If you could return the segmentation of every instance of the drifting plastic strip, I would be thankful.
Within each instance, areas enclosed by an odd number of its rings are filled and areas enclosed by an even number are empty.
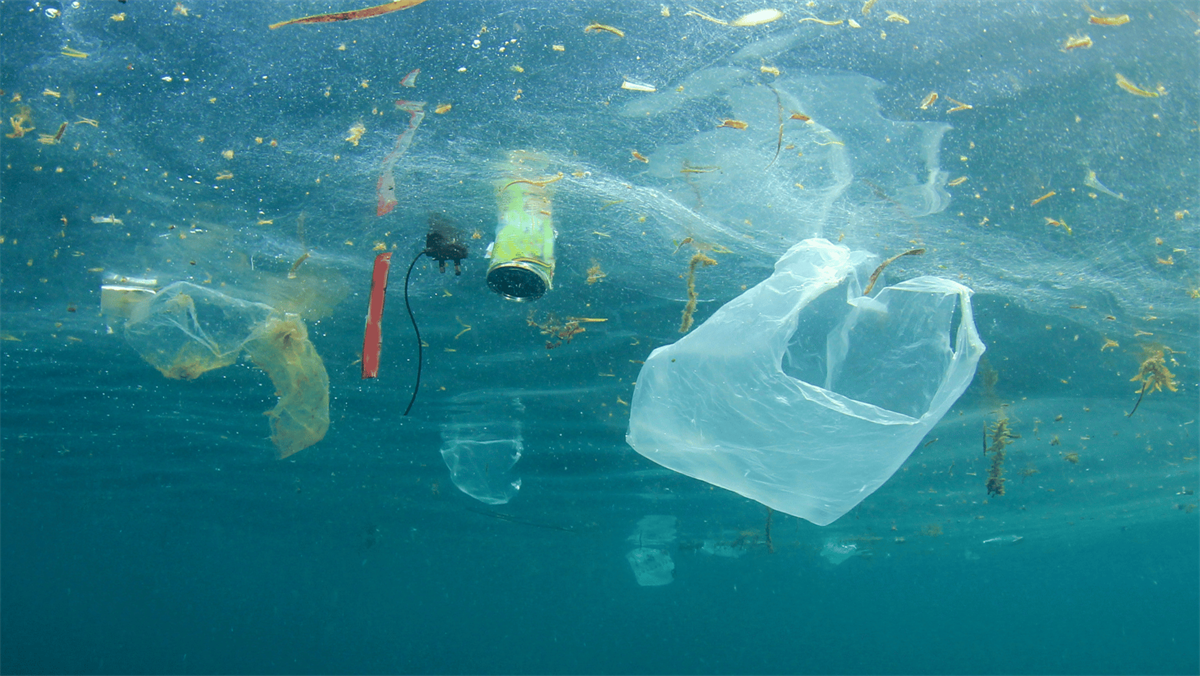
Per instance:
[[[393,174],[393,168],[398,161],[405,153],[411,144],[414,136],[424,117],[424,102],[416,102],[397,100],[396,104],[397,108],[410,113],[409,126],[398,138],[394,148],[385,158],[383,164],[383,170],[377,183],[377,216],[381,217],[391,212],[398,203],[395,197],[395,182]]]
[[[397,0],[380,5],[357,10],[310,16],[281,22],[270,25],[269,29],[273,30],[286,25],[319,23],[340,21],[359,20],[409,8],[426,0]]]

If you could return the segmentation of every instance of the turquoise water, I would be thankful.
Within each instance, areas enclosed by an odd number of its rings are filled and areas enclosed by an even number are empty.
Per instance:
[[[758,26],[724,26],[664,4],[461,2],[439,0],[364,21],[266,28],[287,18],[359,8],[361,3],[206,3],[96,2],[0,2],[0,102],[28,133],[0,140],[0,664],[5,673],[1188,673],[1200,671],[1197,389],[1200,60],[1195,3],[1095,4],[1094,15],[1130,17],[1124,25],[1096,25],[1076,3],[909,3],[777,5],[784,17]],[[886,269],[881,284],[932,274],[968,285],[987,366],[892,477],[841,518],[824,528],[656,465],[625,443],[635,384],[650,350],[679,341],[689,259],[704,251],[718,263],[695,271],[696,325],[764,278],[792,244],[818,236],[881,259],[923,246]],[[218,292],[233,307],[258,302],[300,318],[329,378],[329,430],[313,445],[280,460],[268,418],[278,389],[240,348],[226,365],[189,380],[164,378],[136,327],[100,291],[135,277],[157,292],[180,280]],[[496,189],[513,180],[512,150],[539,156],[557,230],[555,288],[533,304],[506,302],[486,287],[484,251],[497,225]],[[409,295],[425,344],[421,387],[411,416],[403,417],[417,371],[414,336],[403,306],[403,273],[422,248],[431,212],[454,221],[470,251],[459,277],[422,259],[413,270]],[[379,379],[362,380],[359,365],[373,259],[380,248],[394,252]],[[378,217],[376,187],[385,158],[412,121],[394,100],[425,101],[424,117],[394,168],[397,208]],[[1004,495],[989,495],[985,431],[1004,418],[1018,436],[1004,450]],[[1138,397],[1140,364],[1158,352],[1174,386]],[[548,349],[547,316],[606,319]],[[449,465],[465,438],[503,441],[475,465]],[[765,5],[731,2],[694,8],[726,23]],[[651,584],[630,554],[648,550],[671,566]],[[263,329],[219,312],[204,317],[245,339]],[[703,396],[734,398],[736,373]],[[1070,35],[1089,36],[1092,47],[1061,50]],[[595,21],[625,32],[584,32]],[[1120,89],[1117,73],[1149,95]],[[416,88],[399,86],[418,67]]]

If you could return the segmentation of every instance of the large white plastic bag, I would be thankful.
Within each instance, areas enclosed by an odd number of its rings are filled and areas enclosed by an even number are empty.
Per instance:
[[[884,484],[968,386],[984,348],[973,323],[969,288],[945,279],[925,276],[883,289],[875,298],[861,297],[857,271],[873,258],[818,238],[796,244],[777,262],[772,276],[724,306],[692,333],[651,353],[641,371],[632,401],[628,443],[642,455],[670,469],[728,489],[780,511],[827,526]],[[845,282],[846,291],[831,291]]]

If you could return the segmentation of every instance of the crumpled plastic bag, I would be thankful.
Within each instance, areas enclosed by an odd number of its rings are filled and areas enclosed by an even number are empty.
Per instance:
[[[324,438],[329,425],[329,381],[323,362],[308,337],[304,323],[296,315],[286,315],[282,318],[273,317],[265,322],[258,336],[246,344],[246,349],[255,365],[267,372],[276,388],[279,400],[274,408],[267,412],[272,430],[271,439],[283,458],[314,444]]]
[[[984,347],[973,323],[969,288],[944,278],[920,277],[884,289],[873,299],[861,295],[859,276],[875,258],[820,239],[809,239],[794,246],[776,263],[774,275],[725,305],[698,328],[674,344],[655,349],[642,367],[633,396],[627,442],[639,453],[664,467],[733,491],[775,509],[823,525],[831,524],[886,482],[969,385]]]
[[[663,586],[673,582],[675,565],[669,551],[676,539],[677,518],[673,516],[663,515],[649,515],[639,520],[637,527],[626,540],[637,547],[625,555],[637,582],[641,586]]]
[[[450,473],[453,482],[461,491],[485,504],[494,505],[506,504],[519,493],[522,479],[511,477],[510,472],[522,455],[523,443],[518,429],[516,436],[498,435],[485,426],[471,426],[458,424],[443,429],[441,453]]]
[[[506,504],[519,493],[522,481],[513,469],[523,454],[522,417],[526,409],[519,398],[510,400],[482,391],[477,398],[468,396],[470,412],[452,416],[441,428],[442,443],[440,451],[456,487],[473,498],[489,505]]]
[[[126,338],[144,359],[168,378],[190,380],[208,371],[231,365],[245,349],[256,365],[268,374],[276,388],[279,401],[273,410],[267,412],[271,422],[272,440],[283,458],[323,440],[329,425],[329,381],[323,362],[308,337],[303,321],[297,315],[281,313],[270,306],[233,297],[212,289],[185,282],[177,282],[166,287],[132,309],[126,327]]]

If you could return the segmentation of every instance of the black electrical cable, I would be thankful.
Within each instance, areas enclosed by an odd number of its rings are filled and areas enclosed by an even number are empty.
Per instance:
[[[418,260],[424,255],[438,262],[440,271],[445,272],[447,262],[453,261],[456,276],[461,274],[460,262],[468,256],[468,249],[460,240],[460,235],[446,219],[435,214],[430,216],[425,249],[418,253],[410,265],[405,277],[404,292],[405,305],[416,335],[418,352],[417,374],[411,399],[403,415],[407,416],[415,403],[420,384],[423,362],[423,344],[415,317],[410,304],[408,289],[412,272]]]
[[[404,290],[404,298],[407,310],[415,332],[417,341],[418,353],[417,374],[413,389],[412,396],[408,405],[403,414],[404,416],[408,415],[415,402],[419,388],[421,376],[423,359],[423,345],[416,320],[409,301],[409,295],[408,291],[411,274],[417,261],[429,251],[424,249],[414,258],[406,274]]]

